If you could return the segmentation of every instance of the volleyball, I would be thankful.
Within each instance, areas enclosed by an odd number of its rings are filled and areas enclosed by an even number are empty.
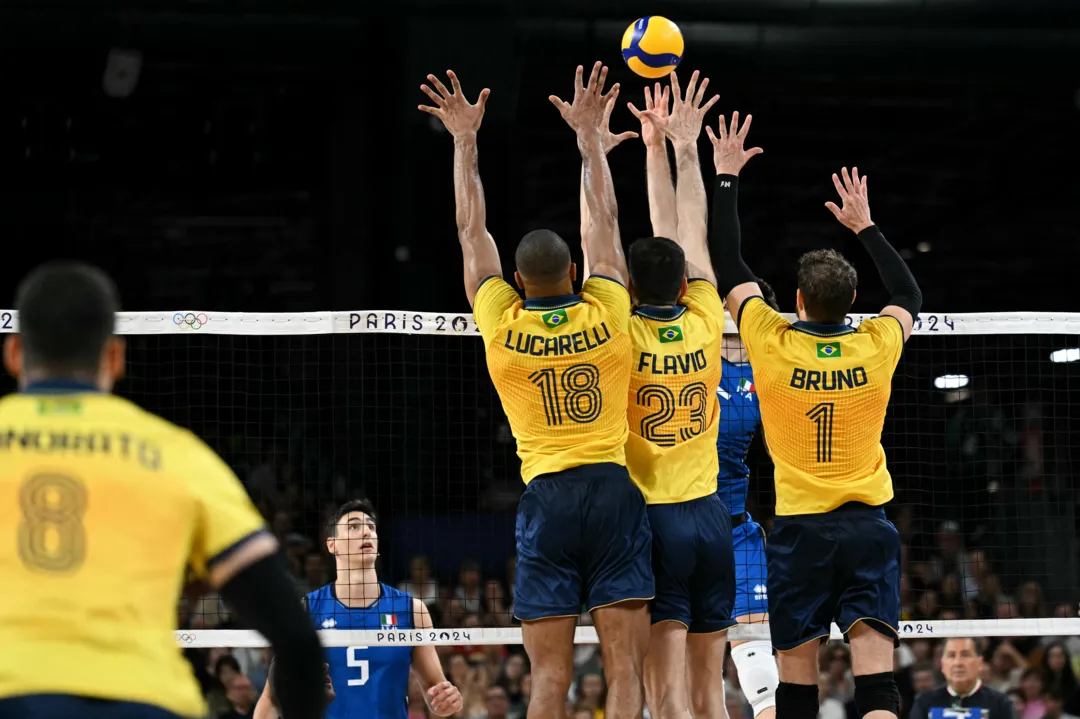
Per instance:
[[[622,54],[624,60],[631,70],[640,76],[652,79],[664,77],[674,71],[681,61],[684,50],[684,40],[681,32],[676,24],[666,18],[657,16],[646,16],[637,20],[626,29],[622,41]]]

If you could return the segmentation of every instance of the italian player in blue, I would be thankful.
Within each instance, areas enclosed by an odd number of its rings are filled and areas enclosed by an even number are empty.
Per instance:
[[[352,500],[339,508],[328,524],[326,546],[335,559],[337,576],[334,583],[309,593],[306,598],[308,612],[317,629],[337,630],[424,629],[433,627],[428,610],[423,601],[380,582],[375,569],[379,546],[375,513],[369,500]],[[325,719],[406,719],[408,685],[412,673],[422,686],[430,712],[436,716],[451,716],[462,709],[460,690],[447,681],[434,646],[405,646],[374,646],[326,647],[325,652],[335,696],[325,711]],[[273,717],[269,692],[263,692],[255,717]]]
[[[720,409],[719,431],[717,446],[719,462],[718,493],[731,513],[736,575],[736,591],[733,617],[742,624],[760,624],[768,621],[767,577],[764,530],[746,510],[750,473],[746,460],[750,445],[761,423],[761,416],[751,367],[745,349],[738,335],[725,335],[722,350],[722,378],[717,392]],[[733,641],[731,652],[739,677],[740,686],[757,719],[773,719],[776,713],[775,698],[779,677],[770,642],[766,640]],[[771,287],[759,278],[758,282],[766,304],[778,311],[776,296]]]

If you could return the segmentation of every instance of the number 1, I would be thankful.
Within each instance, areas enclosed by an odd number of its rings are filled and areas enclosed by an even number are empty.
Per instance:
[[[817,424],[816,436],[816,444],[817,462],[832,462],[832,439],[834,416],[834,403],[828,402],[816,405],[805,415]]]
[[[351,679],[347,681],[347,686],[363,686],[369,681],[369,661],[357,658],[356,652],[366,649],[366,645],[357,647],[348,647],[347,652],[347,666],[351,668],[359,668],[359,678]]]

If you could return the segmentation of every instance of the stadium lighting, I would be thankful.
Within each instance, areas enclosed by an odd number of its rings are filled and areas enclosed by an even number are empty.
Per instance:
[[[1067,348],[1053,351],[1050,355],[1050,360],[1055,363],[1064,363],[1080,361],[1080,348]]]
[[[934,383],[935,388],[942,390],[953,390],[965,387],[969,384],[969,378],[965,375],[944,375],[935,378]]]

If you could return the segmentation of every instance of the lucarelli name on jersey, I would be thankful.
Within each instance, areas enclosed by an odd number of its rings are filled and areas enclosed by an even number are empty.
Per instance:
[[[390,643],[411,644],[419,643],[450,644],[468,643],[472,641],[471,632],[467,630],[414,630],[410,631],[377,631],[376,636],[377,641]]]
[[[591,351],[606,343],[612,338],[605,322],[599,325],[566,335],[546,336],[529,334],[508,330],[503,347],[518,353],[533,356],[560,356]]]
[[[708,365],[707,359],[704,351],[700,349],[693,353],[676,355],[658,355],[646,352],[640,354],[637,371],[642,372],[648,371],[655,375],[688,374],[704,371]]]

